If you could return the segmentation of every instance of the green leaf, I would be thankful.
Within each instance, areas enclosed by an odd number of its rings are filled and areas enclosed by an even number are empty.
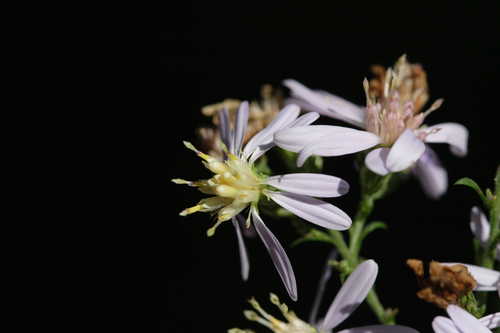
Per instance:
[[[454,185],[463,185],[471,188],[476,191],[478,195],[479,195],[485,206],[489,208],[490,206],[490,202],[485,195],[479,186],[475,181],[470,178],[466,177],[464,177],[455,182]]]
[[[374,231],[378,229],[387,229],[387,224],[381,221],[375,221],[366,225],[361,235],[362,240],[363,239],[367,236]]]
[[[305,242],[323,242],[332,244],[333,242],[329,234],[325,233],[325,232],[314,229],[311,229],[307,234],[300,238],[294,241],[290,246],[294,247]]]

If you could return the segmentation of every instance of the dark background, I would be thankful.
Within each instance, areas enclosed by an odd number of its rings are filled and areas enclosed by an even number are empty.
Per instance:
[[[265,333],[265,327],[257,327],[244,319],[242,312],[248,305],[245,300],[255,295],[265,308],[274,310],[268,300],[268,292],[276,292],[302,319],[307,319],[322,266],[329,249],[325,244],[310,243],[294,248],[288,246],[295,236],[293,229],[283,220],[264,219],[285,247],[293,265],[298,282],[299,300],[295,303],[289,299],[260,239],[246,240],[251,262],[250,277],[248,283],[241,282],[236,238],[232,226],[222,225],[212,239],[204,234],[212,222],[206,214],[179,217],[177,212],[196,203],[202,196],[196,190],[170,183],[171,178],[197,179],[207,175],[198,158],[182,146],[182,140],[196,141],[194,129],[210,121],[199,114],[201,107],[227,98],[256,99],[263,82],[278,85],[284,78],[294,78],[310,87],[329,91],[361,105],[365,103],[362,82],[372,64],[392,65],[402,53],[406,53],[410,61],[421,63],[428,74],[431,102],[443,96],[445,104],[427,119],[427,125],[449,121],[464,124],[470,130],[469,153],[464,159],[453,156],[445,145],[432,145],[448,170],[450,184],[464,176],[472,177],[483,187],[490,186],[499,158],[498,140],[499,122],[499,11],[489,2],[466,6],[452,2],[437,2],[430,3],[402,2],[389,5],[354,3],[339,5],[334,2],[320,4],[309,1],[299,5],[242,3],[226,6],[205,2],[172,9],[180,18],[175,24],[162,26],[160,49],[161,58],[160,75],[162,83],[160,117],[165,148],[160,151],[169,172],[161,177],[163,202],[167,218],[163,219],[164,231],[160,238],[160,276],[163,280],[160,291],[161,332],[224,332],[231,327],[252,328]],[[468,225],[471,206],[480,204],[476,195],[466,187],[452,186],[442,200],[434,201],[425,196],[416,180],[410,179],[397,192],[378,203],[371,218],[389,223],[389,231],[377,231],[366,240],[362,254],[377,261],[380,267],[377,283],[378,292],[384,305],[399,308],[398,323],[413,327],[423,332],[430,332],[432,318],[444,312],[416,298],[416,281],[404,264],[407,257],[448,261],[472,262],[471,234]],[[357,179],[352,167],[352,156],[326,159],[326,170],[351,182],[351,193],[331,201],[353,217],[358,197]],[[363,304],[339,329],[377,323],[367,305]],[[340,287],[335,276],[327,287],[322,315]],[[341,124],[330,119],[320,118],[322,124]]]

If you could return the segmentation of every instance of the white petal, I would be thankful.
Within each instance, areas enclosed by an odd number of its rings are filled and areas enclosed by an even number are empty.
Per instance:
[[[467,128],[460,124],[456,123],[443,123],[432,126],[425,129],[426,132],[431,133],[426,136],[425,141],[432,143],[446,143],[450,144],[450,149],[453,154],[463,157],[467,154],[468,136],[468,132]]]
[[[323,298],[324,293],[326,286],[332,275],[333,267],[330,263],[332,260],[336,260],[338,256],[338,253],[336,249],[332,249],[330,252],[324,265],[323,271],[318,284],[313,305],[312,305],[308,322],[315,326],[316,326],[317,322],[317,314]]]
[[[415,135],[410,129],[406,129],[396,141],[392,147],[387,157],[387,168],[393,172],[398,172],[406,169],[414,163],[421,157],[425,150],[425,144],[418,138]]]
[[[448,318],[440,316],[439,316],[433,319],[432,326],[435,333],[463,333],[457,328],[453,322],[453,321]]]
[[[460,330],[464,332],[485,333],[491,333],[491,331],[487,328],[477,319],[469,313],[458,306],[454,305],[449,305],[447,308],[448,315],[450,316],[453,322]]]
[[[273,186],[281,190],[289,192],[317,197],[336,197],[341,196],[347,193],[349,189],[349,184],[345,181],[337,177],[322,174],[306,173],[296,173],[292,174],[288,174],[270,177],[266,180],[266,184]]]
[[[424,192],[430,197],[437,200],[440,197],[446,192],[448,185],[448,178],[446,169],[441,164],[435,152],[427,145],[424,153],[417,162],[413,168],[413,172],[419,181]]]
[[[309,111],[314,111],[326,116],[336,119],[339,119],[360,127],[364,127],[365,113],[365,109],[339,97],[323,91],[313,91],[293,79],[283,80],[284,85],[291,89],[291,94],[295,97],[294,101],[298,102],[305,109]]]
[[[487,316],[480,318],[479,320],[482,324],[490,329],[494,329],[500,327],[500,312],[496,312],[498,313],[491,314]]]
[[[374,284],[378,271],[378,265],[372,260],[367,260],[358,266],[345,282],[342,286],[329,308],[323,322],[321,330],[325,330],[332,329],[338,325],[348,317],[363,301]]]
[[[470,226],[473,233],[476,238],[484,246],[489,239],[490,235],[490,225],[487,218],[481,210],[477,207],[473,207],[471,211],[470,222]]]
[[[332,230],[346,230],[351,226],[352,222],[349,216],[340,209],[324,201],[303,195],[286,192],[269,192],[271,199],[284,208],[296,215],[310,222]]]
[[[366,155],[365,160],[365,164],[371,171],[380,175],[385,175],[391,172],[388,170],[386,165],[387,161],[387,157],[389,153],[390,149],[386,148],[376,148]]]
[[[482,291],[494,291],[498,289],[496,287],[500,280],[500,272],[490,269],[483,267],[468,264],[458,263],[462,265],[466,266],[470,274],[471,274],[478,284],[475,290]],[[447,265],[453,265],[458,264],[456,263],[441,263]]]
[[[244,241],[241,230],[239,219],[235,218],[232,218],[232,223],[235,228],[237,236],[241,267],[241,274],[244,281],[248,280],[249,270],[249,262],[247,250]]]
[[[258,234],[262,240],[271,257],[272,260],[280,276],[291,299],[295,301],[297,300],[297,288],[295,276],[289,259],[280,243],[264,223],[255,209],[252,209],[252,215],[255,228]]]
[[[240,151],[243,140],[247,127],[249,112],[249,105],[247,101],[245,101],[240,104],[240,106],[236,115],[235,129],[234,134],[234,142],[233,146],[234,152],[238,154]]]
[[[246,145],[243,151],[243,156],[248,157],[259,149],[259,146],[266,146],[272,143],[274,133],[279,130],[286,127],[294,121],[298,116],[300,112],[300,108],[295,105],[289,105],[279,112],[277,116],[262,130],[253,136]]]
[[[373,325],[371,326],[367,326],[348,329],[342,330],[337,333],[419,333],[418,331],[412,328],[403,326],[395,325]]]
[[[319,114],[315,112],[310,112],[301,116],[292,122],[289,126],[290,127],[306,126],[309,125],[315,121],[319,118]]]
[[[337,156],[357,152],[375,146],[381,141],[375,134],[368,132],[345,127],[324,125],[311,125],[309,126],[302,126],[285,129],[277,132],[274,136],[275,144],[286,150],[297,152],[312,144],[322,147],[321,150],[328,150],[324,156]]]
[[[233,139],[232,138],[231,131],[229,123],[229,118],[227,108],[222,109],[224,110],[219,111],[218,116],[219,114],[219,124],[218,126],[222,142],[225,144],[228,149],[232,144]]]

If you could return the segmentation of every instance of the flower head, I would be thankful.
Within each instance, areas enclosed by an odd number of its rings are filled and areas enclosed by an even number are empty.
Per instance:
[[[448,143],[453,154],[464,157],[467,153],[468,130],[458,123],[443,123],[428,127],[422,123],[430,113],[441,106],[442,99],[435,101],[430,108],[423,112],[423,107],[428,98],[426,76],[422,68],[418,65],[408,63],[405,56],[399,59],[394,68],[386,70],[380,67],[376,67],[377,78],[369,82],[366,78],[363,84],[366,96],[366,107],[360,107],[337,96],[321,91],[314,91],[293,80],[285,80],[284,84],[291,89],[292,98],[288,101],[300,105],[305,109],[330,117],[342,120],[363,129],[358,131],[337,126],[311,126],[299,129],[286,129],[276,133],[275,141],[278,146],[299,153],[298,164],[302,164],[309,155],[336,156],[373,148],[366,156],[365,163],[368,168],[379,175],[403,171],[412,167],[428,196],[438,199],[447,189],[447,174],[433,150],[425,143]]]
[[[264,311],[255,299],[251,299],[250,303],[258,313],[250,310],[244,311],[245,317],[250,320],[255,321],[267,327],[275,333],[325,333],[330,332],[342,322],[351,315],[363,301],[374,284],[378,271],[378,265],[372,260],[367,260],[361,264],[352,272],[339,291],[330,306],[324,318],[317,322],[307,323],[296,316],[294,312],[290,311],[286,305],[280,302],[277,296],[273,294],[270,295],[271,302],[279,308],[286,322],[278,319]],[[339,333],[355,332],[358,333],[419,333],[413,329],[402,326],[375,325],[355,328],[341,331]],[[233,329],[228,331],[230,333],[240,333],[245,331],[238,329]]]
[[[187,148],[194,151],[203,160],[203,164],[214,174],[210,179],[194,181],[173,178],[173,183],[191,185],[211,197],[202,200],[192,207],[184,210],[179,214],[183,216],[197,212],[216,212],[218,222],[206,232],[210,237],[221,223],[231,220],[236,230],[239,244],[242,276],[245,280],[248,275],[248,259],[240,228],[246,219],[247,229],[252,223],[267,249],[292,299],[297,298],[295,277],[289,260],[280,243],[263,222],[259,214],[258,207],[259,201],[263,198],[269,199],[296,215],[312,223],[331,229],[344,230],[350,227],[351,219],[345,212],[330,204],[314,197],[336,197],[347,193],[349,186],[343,179],[327,175],[308,173],[297,173],[267,177],[256,172],[253,164],[257,159],[274,146],[273,136],[276,131],[285,128],[307,126],[318,118],[318,114],[310,113],[298,117],[300,110],[296,105],[286,106],[268,126],[252,137],[243,148],[242,142],[246,132],[249,113],[249,103],[242,102],[236,115],[234,127],[231,128],[227,109],[219,113],[219,128],[220,136],[225,146],[225,158],[221,159],[204,153],[196,149],[192,144],[185,142]],[[243,211],[249,207],[247,219],[242,217]]]

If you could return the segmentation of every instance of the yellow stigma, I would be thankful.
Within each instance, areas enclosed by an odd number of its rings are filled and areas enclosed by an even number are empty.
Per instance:
[[[263,179],[253,171],[252,166],[245,160],[231,153],[227,154],[228,158],[224,161],[201,152],[194,147],[191,143],[184,141],[184,145],[203,159],[204,166],[214,174],[212,178],[206,180],[190,181],[179,179],[171,179],[175,184],[185,184],[193,187],[197,187],[203,193],[214,195],[213,197],[201,200],[198,204],[183,211],[179,214],[183,216],[198,212],[208,212],[217,211],[217,223],[207,231],[207,236],[212,236],[219,225],[223,222],[229,220],[238,214],[252,203],[257,203],[263,188]]]

